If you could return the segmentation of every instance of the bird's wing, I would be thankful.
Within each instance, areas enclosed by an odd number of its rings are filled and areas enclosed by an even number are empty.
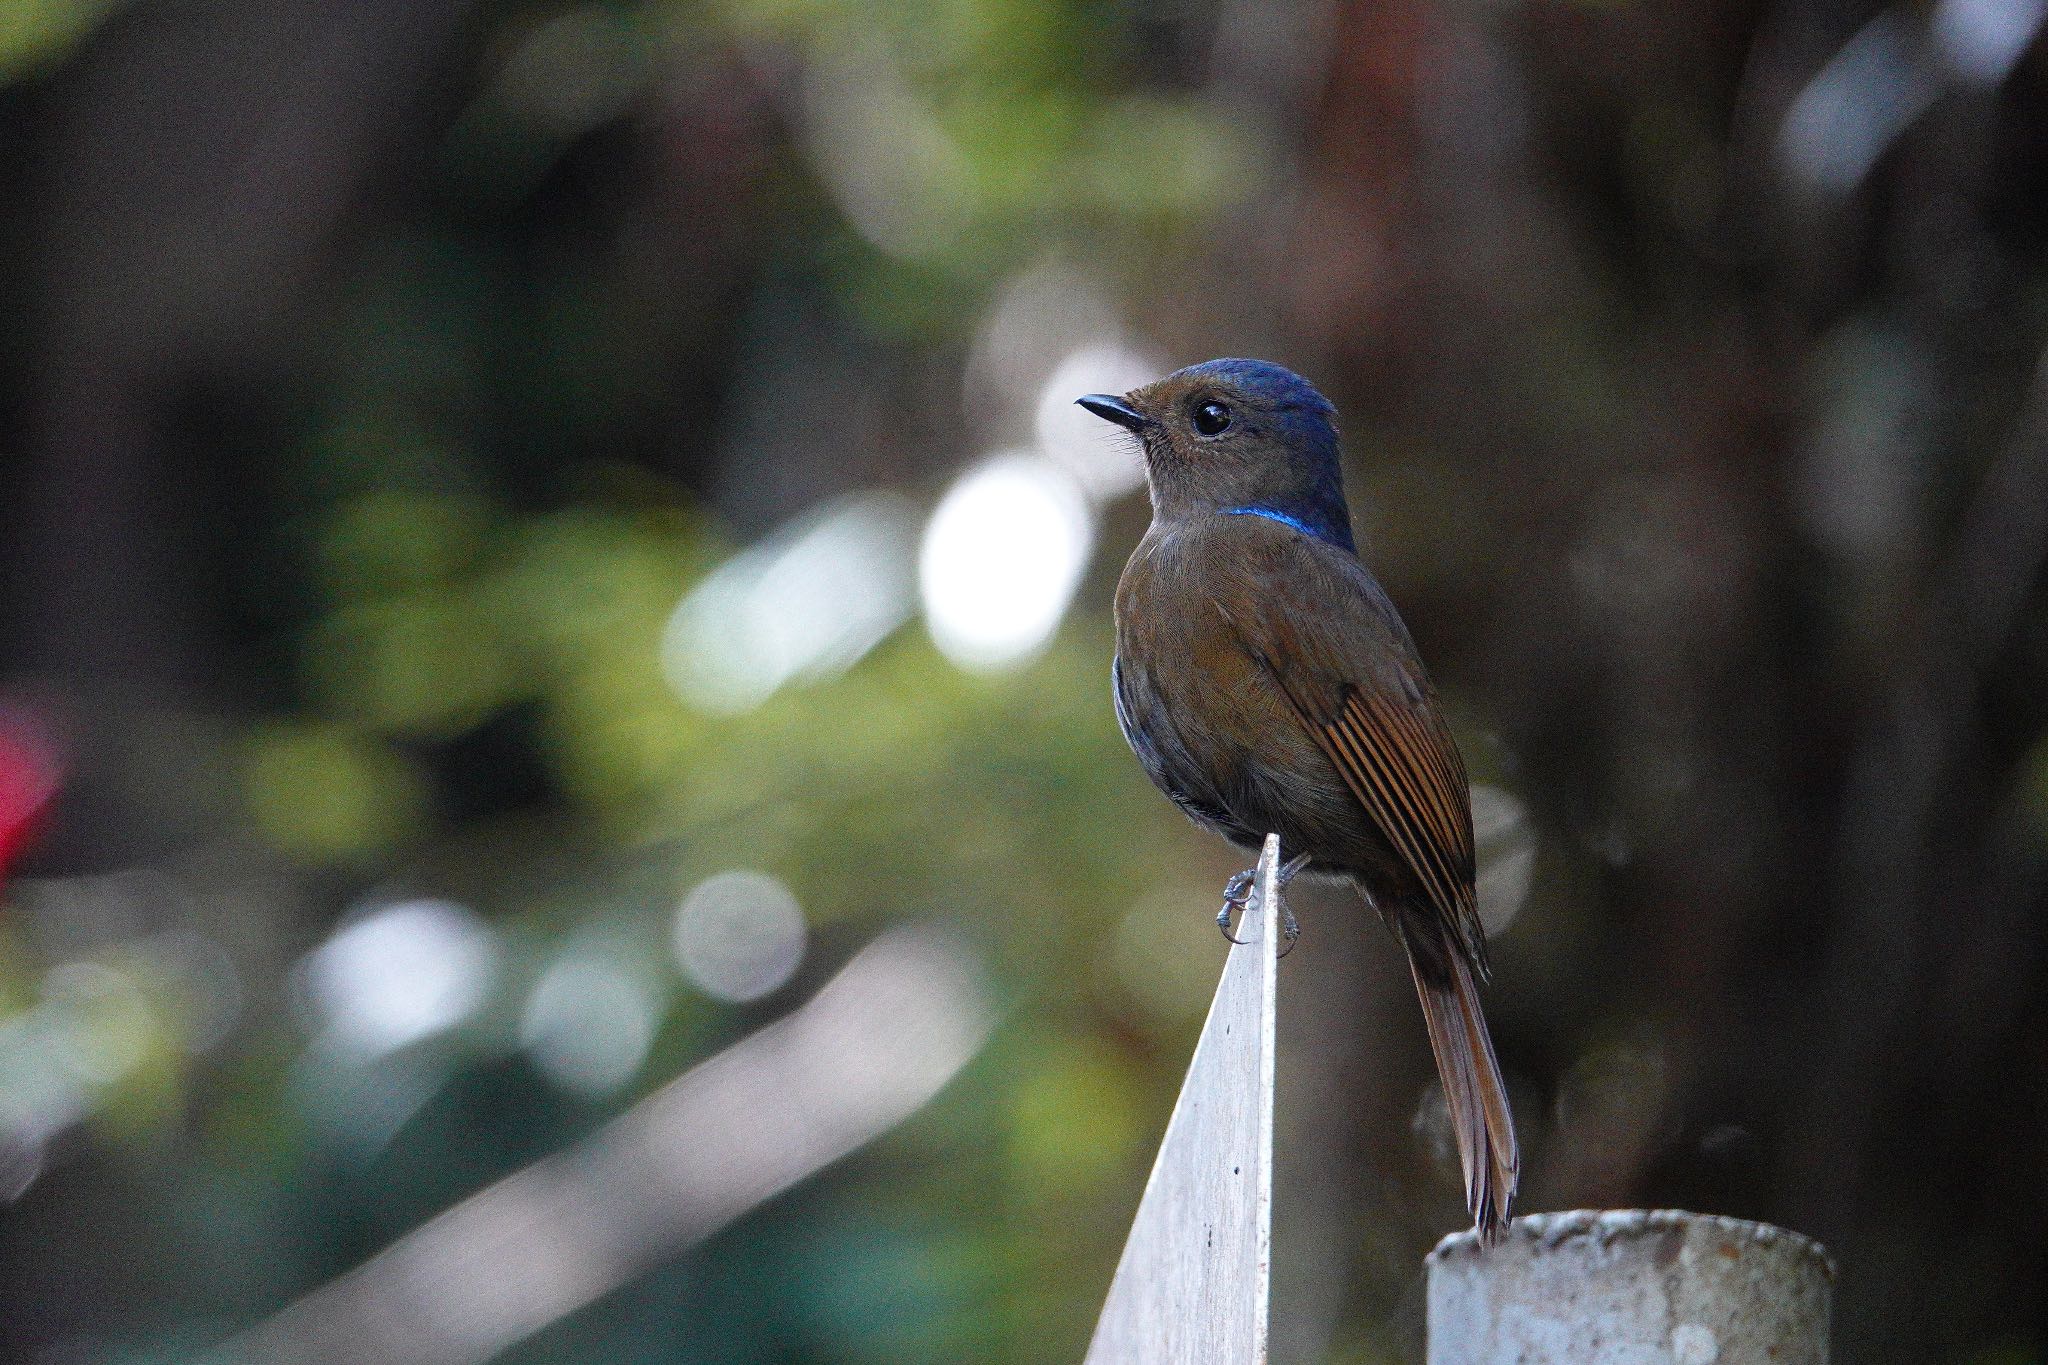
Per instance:
[[[1256,575],[1255,595],[1230,594],[1236,603],[1256,602],[1254,610],[1219,608],[1413,874],[1450,937],[1485,975],[1485,937],[1477,916],[1474,889],[1475,862],[1467,773],[1404,627],[1377,583],[1350,555],[1297,537],[1293,545],[1275,546],[1279,561]]]

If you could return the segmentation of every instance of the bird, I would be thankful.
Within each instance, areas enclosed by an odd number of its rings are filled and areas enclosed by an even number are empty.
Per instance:
[[[1282,878],[1304,869],[1354,886],[1405,949],[1460,1155],[1467,1205],[1482,1245],[1496,1245],[1508,1229],[1521,1166],[1509,1103],[1478,992],[1489,975],[1486,939],[1476,908],[1469,782],[1462,758],[1405,623],[1358,552],[1343,486],[1335,408],[1308,380],[1273,362],[1228,357],[1186,367],[1122,395],[1088,394],[1075,401],[1141,443],[1153,516],[1117,584],[1112,690],[1118,726],[1151,781],[1196,823],[1249,850],[1274,831],[1291,854]],[[1252,873],[1231,878],[1219,924],[1244,904]]]

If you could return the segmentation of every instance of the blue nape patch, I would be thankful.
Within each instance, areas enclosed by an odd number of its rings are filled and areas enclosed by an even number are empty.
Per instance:
[[[1240,515],[1261,517],[1290,527],[1311,537],[1345,550],[1355,552],[1355,546],[1348,526],[1341,524],[1319,526],[1292,514],[1273,508],[1257,506],[1242,506],[1222,509],[1223,515]]]

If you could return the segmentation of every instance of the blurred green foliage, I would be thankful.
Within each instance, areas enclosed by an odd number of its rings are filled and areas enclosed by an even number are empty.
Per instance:
[[[883,346],[958,354],[998,284],[1051,249],[1167,248],[1247,192],[1249,152],[1193,95],[1122,88],[1127,34],[1089,4],[731,3],[498,6],[483,10],[461,100],[437,144],[410,208],[368,207],[338,254],[285,402],[270,404],[249,540],[224,549],[259,709],[212,758],[247,817],[221,826],[237,907],[193,918],[230,941],[226,969],[131,939],[73,959],[8,934],[0,943],[11,1086],[24,1106],[56,1084],[146,1199],[127,1223],[127,1258],[162,1267],[96,1343],[109,1360],[172,1361],[336,1273],[489,1179],[548,1153],[783,1008],[882,924],[926,916],[965,924],[991,962],[1007,1021],[991,1051],[927,1114],[834,1177],[513,1353],[517,1360],[1041,1359],[1075,1353],[1086,1334],[1219,950],[1204,933],[1155,934],[1169,907],[1207,902],[1215,860],[1162,858],[1189,836],[1128,763],[1105,704],[1106,622],[1095,607],[1020,673],[962,675],[910,624],[842,677],[788,688],[746,715],[711,717],[681,702],[662,672],[663,631],[678,602],[741,543],[645,451],[645,425],[676,389],[664,333],[717,343],[729,331],[646,303],[608,246],[535,236],[560,183],[677,91],[738,65],[769,97],[794,139],[759,155],[772,230],[746,269],[822,293],[838,327]],[[299,954],[357,897],[400,891],[450,897],[484,914],[500,953],[489,1000],[461,1026],[383,1056],[353,1060],[324,1043]],[[798,983],[756,1007],[720,1005],[691,990],[668,961],[669,916],[690,885],[733,866],[770,871],[799,897],[818,948]],[[551,964],[579,956],[623,970],[658,1002],[654,1041],[623,1087],[583,1095],[538,1073],[520,1047],[521,1003]],[[100,6],[31,4],[0,16],[0,80],[53,69],[99,18]],[[227,1033],[185,1017],[226,993],[241,1007]],[[1107,949],[1123,909],[1144,901],[1150,928]],[[20,907],[73,890],[58,878],[16,888]]]
[[[115,4],[115,0],[14,0],[0,11],[0,84],[34,71],[38,66],[56,61],[91,31],[93,27]]]

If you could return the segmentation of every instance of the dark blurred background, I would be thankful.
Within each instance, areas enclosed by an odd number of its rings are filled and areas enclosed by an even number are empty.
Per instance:
[[[1093,1321],[1223,953],[1209,918],[1235,860],[1150,791],[1115,731],[1106,686],[1110,586],[1146,515],[1132,455],[1069,401],[1217,354],[1267,355],[1308,373],[1339,402],[1360,529],[1443,688],[1473,773],[1496,976],[1489,1006],[1526,1139],[1525,1209],[1666,1204],[1777,1221],[1824,1239],[1838,1259],[1836,1358],[1854,1362],[2047,1361],[2048,719],[2048,75],[2041,0],[1803,2],[838,0],[6,0],[0,7],[0,1207],[0,1359],[193,1363],[499,1178],[559,1152],[597,1152],[692,1066],[798,1007],[890,925],[927,935],[981,982],[964,1070],[882,1140],[709,1235],[654,1240],[521,1328],[510,1362],[1076,1359]],[[1275,1360],[1385,1362],[1416,1358],[1423,1252],[1463,1217],[1414,999],[1390,941],[1342,894],[1309,889],[1283,987]],[[486,1281],[521,1250],[512,1237],[455,1248]]]

